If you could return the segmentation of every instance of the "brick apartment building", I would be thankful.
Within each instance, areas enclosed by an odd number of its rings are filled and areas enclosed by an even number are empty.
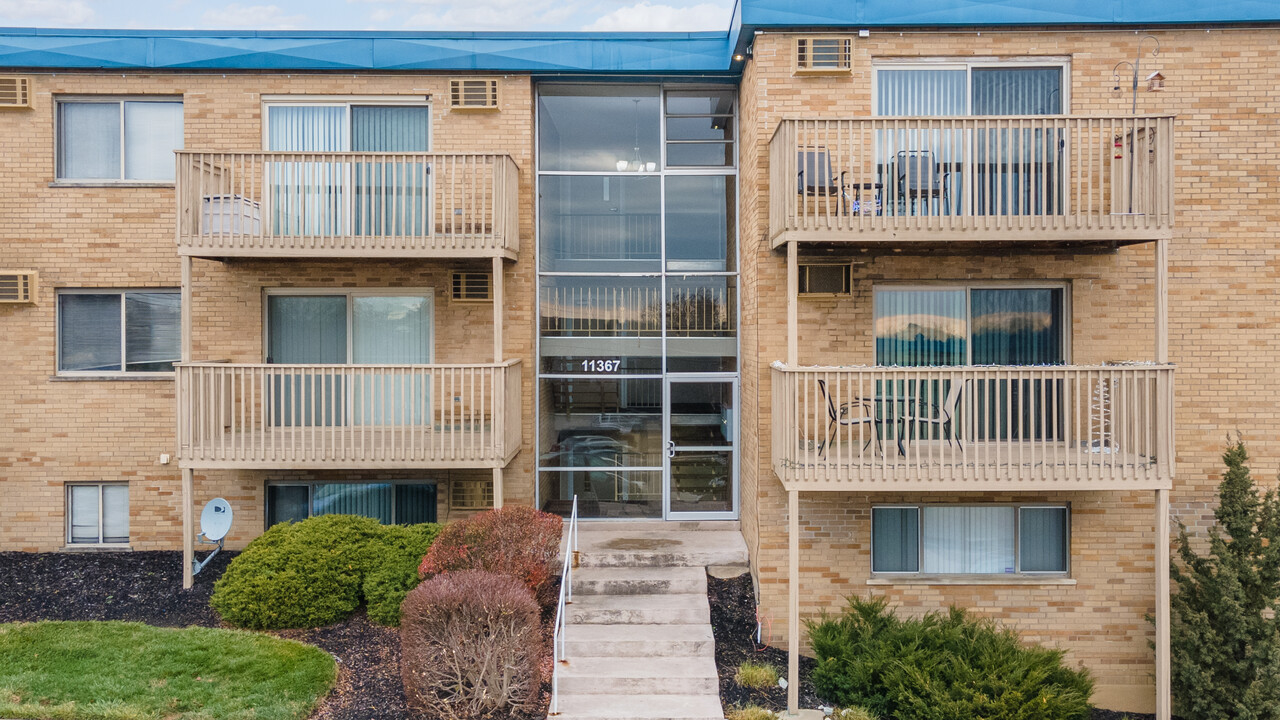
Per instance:
[[[738,522],[747,541],[766,625],[777,643],[802,644],[797,622],[871,592],[920,613],[955,604],[998,619],[1095,671],[1098,705],[1167,715],[1167,638],[1143,618],[1166,619],[1169,518],[1202,529],[1210,519],[1224,435],[1241,429],[1267,477],[1280,457],[1275,294],[1280,54],[1275,13],[1235,4],[1100,2],[1011,8],[962,1],[931,12],[880,1],[795,8],[773,0],[741,0],[728,33],[658,34],[256,33],[0,30],[0,287],[5,369],[0,382],[0,550],[192,549],[194,508],[222,496],[236,511],[229,547],[241,547],[272,523],[325,512],[357,512],[389,522],[446,521],[505,501],[564,511],[576,495],[584,517]]]

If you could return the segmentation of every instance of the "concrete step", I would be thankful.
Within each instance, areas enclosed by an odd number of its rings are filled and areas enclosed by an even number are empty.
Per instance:
[[[709,604],[706,594],[666,594],[662,595],[576,595],[573,604],[567,606],[567,623],[572,624],[618,624],[677,625],[701,624],[710,623]]]
[[[708,656],[661,659],[622,657],[572,657],[567,665],[561,665],[559,671],[559,685],[562,696],[569,694],[606,695],[688,695],[707,694],[717,696],[719,690],[717,670],[714,659]]]
[[[667,521],[655,519],[651,520],[579,520],[579,532],[586,532],[596,530],[605,530],[613,532],[646,532],[650,531],[667,532],[690,531],[740,531],[741,523],[735,520],[683,521]]]
[[[635,695],[577,694],[573,695],[561,694],[558,720],[723,720],[724,714],[717,694],[679,695]]]
[[[665,662],[665,658],[676,657],[714,656],[714,641],[710,624],[689,625],[568,625],[564,632],[566,656],[572,661],[579,657],[637,657],[660,658],[654,662]]]
[[[706,574],[701,568],[583,567],[573,571],[572,575],[574,596],[581,595],[624,595],[678,593],[689,593],[706,594]]]
[[[656,531],[631,532],[602,530],[582,531],[579,537],[580,567],[704,567],[712,565],[746,565],[748,561],[747,547],[739,531],[703,530],[682,532]]]

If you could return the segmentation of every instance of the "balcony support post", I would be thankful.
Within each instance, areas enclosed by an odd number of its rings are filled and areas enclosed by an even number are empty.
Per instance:
[[[183,539],[182,543],[183,555],[182,581],[184,590],[192,588],[194,577],[194,547],[195,543],[193,497],[193,470],[185,467],[182,471],[182,489],[181,493],[182,507],[182,527]]]
[[[184,255],[181,260],[180,315],[180,357],[182,362],[191,362],[192,336],[191,318],[192,314],[192,256]]]
[[[493,468],[493,501],[495,510],[503,507],[504,503],[503,472],[503,468]]]
[[[496,255],[492,260],[493,320],[494,362],[500,364],[503,360],[503,326],[504,292],[503,259]]]
[[[1155,360],[1159,363],[1165,363],[1169,361],[1168,352],[1168,240],[1161,239],[1154,242],[1155,301]]]
[[[794,240],[787,242],[787,365],[795,367],[798,363],[798,287],[799,283],[798,258],[798,242]]]
[[[1156,645],[1156,720],[1171,720],[1171,650],[1170,565],[1169,490],[1159,488],[1155,493],[1156,550],[1155,554],[1156,594],[1156,615],[1155,619]]]
[[[800,562],[799,543],[799,492],[791,489],[788,493],[788,535],[789,549],[788,572],[788,665],[787,714],[793,717],[799,714],[799,647],[800,643],[799,582],[799,566]]]

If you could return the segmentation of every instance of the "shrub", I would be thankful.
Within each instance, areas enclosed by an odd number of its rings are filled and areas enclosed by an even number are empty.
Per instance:
[[[409,706],[427,716],[463,720],[532,711],[539,701],[543,679],[543,640],[539,607],[527,589],[513,577],[484,571],[464,570],[435,576],[408,593],[402,608],[401,640],[402,654],[402,681]]]
[[[1184,568],[1172,562],[1170,572],[1178,590],[1171,598],[1172,691],[1181,714],[1201,720],[1275,720],[1280,717],[1280,612],[1280,533],[1280,499],[1274,490],[1260,494],[1247,465],[1249,458],[1244,443],[1238,438],[1222,456],[1227,469],[1219,486],[1219,504],[1215,511],[1216,524],[1210,529],[1206,556],[1195,551],[1184,526],[1178,535],[1178,556]]]
[[[233,560],[216,584],[210,602],[226,622],[241,627],[259,629],[314,627],[335,623],[347,617],[367,599],[370,618],[377,622],[394,625],[398,620],[398,608],[405,593],[417,583],[413,569],[440,529],[432,524],[403,527],[382,525],[373,519],[348,515],[322,515],[297,523],[284,523],[273,526]]]
[[[778,685],[779,675],[777,669],[771,665],[748,662],[744,662],[737,669],[734,679],[737,684],[744,688],[763,689]]]
[[[844,708],[838,708],[833,711],[831,715],[831,720],[878,720],[874,714],[864,708],[855,706]]]
[[[555,572],[563,522],[560,517],[525,506],[513,505],[488,511],[451,523],[444,528],[422,561],[418,574],[424,578],[442,573],[468,569],[489,571],[513,576],[528,587],[540,603],[546,605],[553,601],[551,580]]]
[[[912,720],[1086,720],[1093,683],[1086,671],[1065,668],[1062,651],[1021,645],[1017,635],[986,620],[973,619],[954,607],[947,614],[931,613],[920,619],[899,620],[883,600],[851,598],[843,616],[808,623],[810,639],[819,663],[812,676],[819,695],[844,707],[859,706],[876,716]]]
[[[726,712],[726,720],[777,720],[779,714],[764,708],[753,705],[741,706],[743,707],[732,708]]]

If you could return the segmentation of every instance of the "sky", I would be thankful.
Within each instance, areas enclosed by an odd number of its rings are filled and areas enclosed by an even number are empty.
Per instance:
[[[0,26],[33,27],[135,28],[261,30],[467,30],[598,31],[672,31],[727,30],[734,0],[242,0],[0,0]]]

